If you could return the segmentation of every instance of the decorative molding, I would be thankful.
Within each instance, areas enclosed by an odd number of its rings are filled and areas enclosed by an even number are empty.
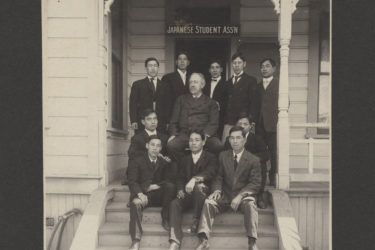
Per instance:
[[[112,4],[113,4],[115,0],[105,0],[104,5],[104,15],[108,15],[111,11],[110,9]]]
[[[274,5],[275,6],[274,9],[277,14],[280,14],[280,2],[283,0],[271,0],[271,1]],[[296,11],[296,6],[299,1],[300,0],[290,0],[291,6],[291,13],[294,13],[295,9]]]

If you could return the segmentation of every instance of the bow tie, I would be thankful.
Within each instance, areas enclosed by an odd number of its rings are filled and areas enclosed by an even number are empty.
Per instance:
[[[212,78],[211,81],[215,81],[216,83],[217,79],[218,78]]]

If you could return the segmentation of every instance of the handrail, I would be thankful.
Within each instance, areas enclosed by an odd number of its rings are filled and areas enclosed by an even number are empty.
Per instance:
[[[55,235],[60,225],[61,225],[59,234],[57,242],[57,246],[56,249],[59,250],[60,250],[62,235],[66,224],[69,218],[74,215],[78,214],[82,215],[82,211],[80,209],[76,208],[75,208],[71,210],[58,217],[58,222],[55,227],[52,233],[48,243],[47,250],[50,250]]]

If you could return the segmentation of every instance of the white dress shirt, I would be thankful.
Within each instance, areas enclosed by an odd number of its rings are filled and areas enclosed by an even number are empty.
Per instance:
[[[149,81],[152,81],[153,85],[154,83],[155,90],[156,92],[157,86],[157,77],[152,78],[154,77],[148,77]]]
[[[237,155],[237,163],[239,163],[241,158],[244,151],[244,149],[239,153]],[[234,151],[233,152],[233,157],[236,155]]]
[[[199,151],[201,152],[196,153],[192,153],[192,155],[193,163],[196,164],[199,159],[201,155],[203,150]]]
[[[221,76],[220,75],[217,79],[216,77],[216,81],[211,80],[210,96],[211,99],[213,96],[214,91],[219,81],[221,80]]]
[[[184,85],[186,85],[186,73],[188,72],[185,72],[187,71],[183,72],[179,69],[177,69],[177,70],[181,77],[183,81]]]
[[[152,131],[150,131],[147,129],[145,129],[146,133],[150,136],[154,135],[158,135],[157,134],[156,130]]]
[[[266,90],[270,83],[273,79],[273,76],[272,76],[268,78],[263,78],[263,86],[265,90]]]

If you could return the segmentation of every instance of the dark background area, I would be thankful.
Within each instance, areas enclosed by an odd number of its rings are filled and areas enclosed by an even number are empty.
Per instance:
[[[41,0],[21,0],[17,1],[1,1],[0,6],[0,106],[1,110],[0,121],[0,179],[1,187],[0,196],[0,249],[17,249],[38,250],[43,249],[43,234],[42,155],[42,110],[41,5]],[[374,69],[375,43],[375,21],[373,17],[374,1],[333,0],[333,36],[332,43],[333,65],[332,78],[333,90],[332,104],[333,114],[333,164],[332,168],[333,176],[332,188],[333,192],[333,232],[333,249],[374,249],[375,241],[375,204],[375,169],[374,165],[375,159],[375,86],[373,73]]]

